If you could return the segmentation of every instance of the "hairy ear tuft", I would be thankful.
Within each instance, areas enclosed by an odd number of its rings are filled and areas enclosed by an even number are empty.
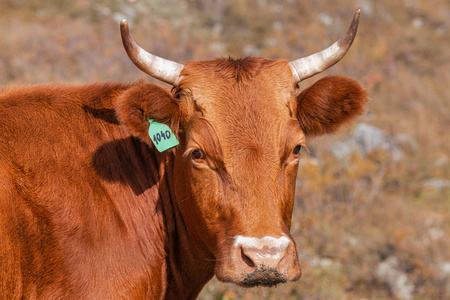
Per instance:
[[[120,122],[128,127],[134,135],[149,143],[150,141],[148,134],[149,123],[148,119],[152,119],[159,123],[163,123],[169,126],[174,133],[177,134],[180,120],[180,110],[178,104],[169,91],[157,85],[146,83],[140,83],[125,91],[119,95],[115,104],[115,110]]]
[[[344,76],[329,76],[321,79],[305,90],[298,96],[297,117],[301,128],[307,136],[315,136],[334,133],[346,124],[365,111],[365,106],[368,101],[366,90],[361,85],[358,81],[352,79]]]

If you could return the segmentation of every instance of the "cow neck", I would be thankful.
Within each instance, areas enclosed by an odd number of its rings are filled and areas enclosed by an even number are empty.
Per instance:
[[[167,233],[166,248],[167,255],[166,260],[168,270],[167,275],[168,287],[167,285],[166,299],[196,299],[202,288],[214,275],[214,264],[204,259],[200,261],[195,257],[204,257],[204,253],[197,253],[200,247],[192,247],[188,237],[189,236],[182,215],[178,208],[174,190],[174,155],[170,152],[165,153],[158,153],[157,156],[159,172],[159,188],[162,199]]]

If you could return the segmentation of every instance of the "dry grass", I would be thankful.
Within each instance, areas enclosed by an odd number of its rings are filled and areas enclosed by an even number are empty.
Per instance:
[[[380,128],[395,141],[404,154],[401,160],[395,161],[389,153],[382,150],[374,151],[363,157],[356,154],[344,160],[337,159],[331,153],[335,141],[345,140],[352,131],[352,127],[335,137],[320,138],[309,142],[310,154],[304,156],[299,175],[292,233],[297,243],[304,274],[300,281],[273,288],[243,289],[212,280],[200,295],[200,299],[383,299],[404,298],[380,272],[382,263],[395,261],[394,269],[403,274],[412,290],[409,295],[415,299],[450,299],[450,187],[433,187],[432,180],[444,182],[450,179],[450,119],[449,115],[450,83],[450,3],[446,0],[353,1],[343,0],[334,2],[319,0],[280,1],[252,0],[175,1],[149,0],[124,1],[112,0],[91,1],[33,0],[3,0],[0,4],[2,15],[0,22],[0,82],[2,86],[56,81],[85,82],[96,80],[115,80],[132,81],[146,77],[133,66],[122,49],[117,22],[124,17],[129,18],[133,36],[145,48],[156,54],[182,62],[230,55],[234,57],[250,55],[292,59],[313,53],[329,45],[345,31],[355,10],[362,8],[361,26],[353,48],[342,62],[322,75],[341,73],[357,78],[365,84],[372,100],[367,114],[358,120]],[[313,78],[304,84],[309,85],[318,78]]]

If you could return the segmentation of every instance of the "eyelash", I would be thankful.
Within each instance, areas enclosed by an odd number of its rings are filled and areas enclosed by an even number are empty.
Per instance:
[[[305,149],[307,151],[309,150],[305,147],[307,146],[299,145],[297,145],[292,151],[292,159],[295,160],[299,159],[301,151],[303,150],[301,149]]]
[[[196,149],[192,151],[191,154],[192,159],[196,161],[203,160],[207,159],[206,158],[206,157],[203,151],[199,150],[200,149]]]

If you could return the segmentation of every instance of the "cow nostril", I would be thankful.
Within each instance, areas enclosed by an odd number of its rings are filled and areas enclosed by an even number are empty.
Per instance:
[[[243,248],[241,248],[241,255],[242,259],[249,267],[254,268],[255,266],[254,262],[251,259],[251,258],[246,255],[245,254],[243,250]]]

